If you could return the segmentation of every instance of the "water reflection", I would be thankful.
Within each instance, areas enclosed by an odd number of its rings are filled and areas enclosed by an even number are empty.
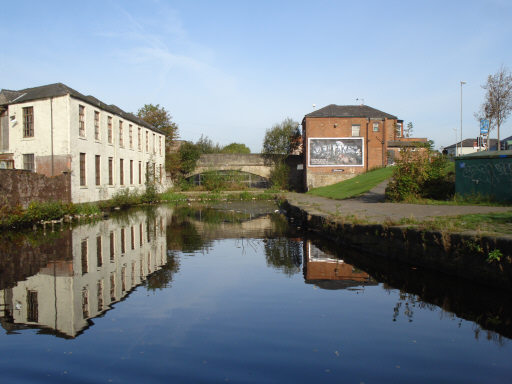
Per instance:
[[[0,297],[0,305],[4,309],[0,324],[9,332],[29,328],[40,328],[42,333],[52,333],[60,337],[74,338],[92,323],[91,319],[101,315],[111,308],[113,304],[125,298],[135,286],[145,283],[150,289],[165,286],[169,282],[175,263],[168,263],[166,252],[166,230],[168,213],[164,207],[152,212],[139,211],[128,216],[79,226],[71,230],[66,230],[58,234],[52,245],[46,244],[31,246],[25,244],[15,253],[6,251],[1,260],[18,260],[19,264],[1,269],[8,272],[2,275]],[[166,265],[165,273],[154,274]]]
[[[304,279],[307,284],[313,284],[319,288],[328,289],[344,289],[352,287],[360,287],[366,285],[377,285],[378,283],[371,278],[369,274],[357,268],[334,255],[323,251],[312,243],[311,239],[304,242],[305,255],[304,274]]]
[[[217,239],[237,239],[236,246],[244,253],[247,248],[260,248],[268,267],[290,277],[302,274],[305,283],[326,290],[359,290],[381,283],[384,290],[391,292],[398,290],[396,303],[389,308],[389,320],[413,322],[416,309],[436,311],[441,307],[443,316],[474,321],[475,335],[502,343],[501,335],[512,338],[512,310],[510,296],[434,273],[416,269],[381,258],[377,258],[348,249],[339,250],[333,243],[326,242],[288,225],[286,218],[274,212],[275,206],[248,202],[241,204],[225,204],[220,207],[161,207],[147,211],[140,210],[106,220],[46,234],[35,233],[30,236],[15,234],[4,234],[0,242],[0,325],[9,333],[28,328],[66,338],[74,338],[94,323],[93,319],[111,309],[113,304],[126,298],[135,287],[143,285],[150,291],[169,287],[180,267],[180,254],[207,253]]]

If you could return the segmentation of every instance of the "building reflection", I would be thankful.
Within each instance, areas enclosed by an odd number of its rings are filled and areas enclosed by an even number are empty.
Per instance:
[[[320,249],[307,239],[304,243],[304,263],[303,272],[306,284],[313,284],[319,288],[328,289],[344,289],[352,287],[368,285],[377,285],[377,282],[371,278],[369,274],[347,263],[343,260]]]
[[[111,308],[113,304],[123,299],[136,287],[144,282],[167,263],[166,246],[166,234],[167,218],[170,213],[167,208],[161,207],[150,214],[140,211],[123,218],[105,220],[87,225],[78,226],[62,237],[68,241],[59,240],[51,252],[55,257],[43,259],[47,261],[34,275],[21,274],[24,280],[4,284],[0,293],[0,309],[4,309],[0,324],[9,332],[29,328],[40,328],[42,333],[48,333],[67,338],[74,338],[92,324],[92,319],[103,314]]]

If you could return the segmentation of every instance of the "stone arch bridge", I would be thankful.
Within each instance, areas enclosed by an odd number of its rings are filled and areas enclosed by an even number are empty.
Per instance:
[[[258,176],[268,181],[270,177],[271,172],[274,161],[281,157],[281,155],[274,155],[278,158],[269,158],[260,154],[203,154],[199,159],[194,170],[185,176],[187,179],[203,173],[213,171],[237,171]],[[289,178],[289,184],[293,189],[298,191],[302,190],[303,185],[302,162],[302,156],[298,155],[288,155],[285,160],[290,169]]]
[[[270,176],[271,168],[271,162],[267,161],[261,154],[203,154],[199,159],[194,170],[186,176],[187,178],[196,175],[211,171],[238,171],[253,174],[268,179]]]

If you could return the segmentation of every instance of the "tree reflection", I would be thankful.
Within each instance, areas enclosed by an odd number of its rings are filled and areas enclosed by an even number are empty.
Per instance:
[[[180,267],[179,260],[175,253],[171,251],[167,251],[167,263],[158,270],[149,276],[144,283],[144,285],[147,289],[152,291],[159,290],[170,287],[174,274],[179,271]]]
[[[267,265],[281,271],[288,276],[291,276],[301,272],[302,256],[302,242],[297,239],[293,239],[282,237],[270,238],[264,239],[264,249]]]

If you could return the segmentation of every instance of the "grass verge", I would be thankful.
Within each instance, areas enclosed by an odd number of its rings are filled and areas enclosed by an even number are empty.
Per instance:
[[[357,196],[369,191],[380,183],[391,177],[393,172],[393,167],[388,167],[384,168],[380,168],[372,170],[336,184],[312,189],[306,193],[309,194],[340,200]]]

